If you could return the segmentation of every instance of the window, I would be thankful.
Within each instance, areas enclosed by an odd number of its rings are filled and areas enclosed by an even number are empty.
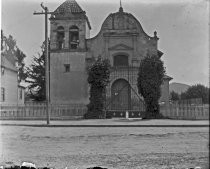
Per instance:
[[[70,64],[64,64],[65,70],[65,72],[70,72]]]
[[[5,100],[5,88],[1,87],[1,101],[4,102]]]
[[[114,66],[128,66],[128,56],[124,55],[118,55],[114,56]]]
[[[64,47],[64,39],[65,35],[64,28],[61,26],[59,26],[57,30],[57,39],[58,49],[63,49]]]
[[[79,30],[77,26],[72,26],[69,31],[69,45],[71,49],[77,49],[79,44]]]

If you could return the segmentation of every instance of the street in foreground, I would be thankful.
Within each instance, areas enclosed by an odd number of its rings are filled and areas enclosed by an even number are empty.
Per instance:
[[[207,127],[190,127],[184,128],[178,127],[161,127],[157,128],[145,127],[103,127],[99,128],[95,127],[42,127],[20,126],[2,126],[0,128],[1,135],[0,146],[0,164],[10,161],[20,164],[23,161],[27,161],[34,162],[39,167],[47,166],[48,163],[51,167],[62,168],[68,166],[68,169],[72,169],[89,166],[106,166],[109,168],[123,169],[136,168],[166,168],[170,167],[181,168],[200,166],[207,169],[208,163],[208,158],[209,146],[208,140],[209,136]]]

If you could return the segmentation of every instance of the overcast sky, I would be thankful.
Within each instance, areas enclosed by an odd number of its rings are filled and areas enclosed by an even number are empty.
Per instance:
[[[153,32],[156,30],[159,38],[158,49],[164,53],[162,57],[166,68],[167,74],[173,78],[172,82],[178,82],[191,85],[199,83],[206,85],[209,85],[209,0],[129,0],[122,0],[122,5],[125,12],[131,13],[138,19],[144,30],[148,35],[153,36]],[[40,46],[44,40],[44,16],[38,15],[33,15],[33,11],[41,11],[40,3],[44,1],[44,5],[48,7],[50,11],[53,11],[66,0],[1,0],[1,26],[7,37],[10,34],[16,39],[18,47],[27,55],[26,64],[29,64],[33,55],[37,55],[40,50]],[[92,26],[91,37],[96,35],[99,31],[103,22],[107,16],[111,13],[118,11],[119,7],[119,0],[77,0],[77,1],[84,11],[85,10]]]

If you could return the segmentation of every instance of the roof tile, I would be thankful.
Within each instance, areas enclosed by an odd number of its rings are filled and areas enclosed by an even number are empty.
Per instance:
[[[59,6],[54,12],[55,13],[80,13],[84,12],[82,9],[75,0],[67,0]]]

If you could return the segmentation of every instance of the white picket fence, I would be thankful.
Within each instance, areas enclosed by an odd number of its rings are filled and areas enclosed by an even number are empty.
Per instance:
[[[0,119],[26,119],[39,120],[46,119],[46,103],[32,102],[28,103],[24,104],[26,105],[0,105]],[[65,120],[78,118],[82,118],[84,114],[85,114],[87,109],[85,105],[81,104],[70,104],[66,105],[62,104],[52,104],[54,105],[49,105],[50,118],[52,119]]]
[[[173,119],[178,119],[195,120],[208,120],[209,118],[209,105],[207,104],[194,105],[192,104],[170,104],[169,108],[167,108],[164,105],[160,107],[160,113],[165,117],[167,117]]]
[[[46,119],[46,103],[28,102],[24,104],[26,105],[0,105],[0,120],[8,119],[19,120],[42,120]],[[160,113],[165,117],[172,119],[176,119],[197,120],[208,120],[209,118],[209,105],[207,104],[200,104],[172,103],[168,108],[164,105],[160,105]],[[62,104],[54,104],[49,106],[50,118],[56,120],[65,120],[82,118],[85,113],[86,113],[87,109],[86,105],[82,104],[70,104],[66,105]]]

